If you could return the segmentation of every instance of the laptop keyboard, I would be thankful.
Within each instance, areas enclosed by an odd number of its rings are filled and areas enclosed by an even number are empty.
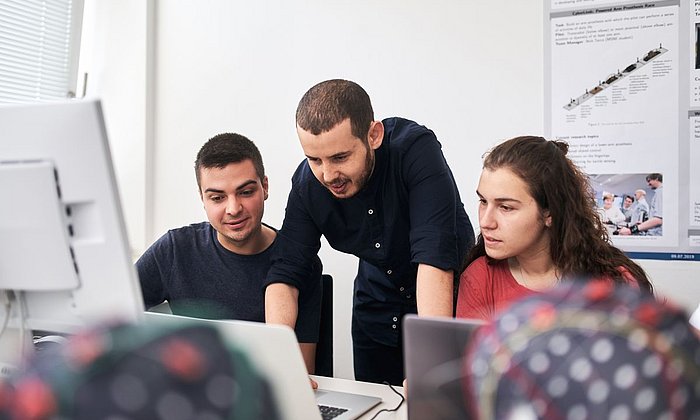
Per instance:
[[[349,410],[343,408],[327,406],[318,404],[318,406],[323,420],[329,420],[334,418]]]

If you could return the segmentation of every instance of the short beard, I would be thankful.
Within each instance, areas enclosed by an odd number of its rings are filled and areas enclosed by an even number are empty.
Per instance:
[[[368,144],[365,142],[366,152],[365,167],[363,171],[354,183],[357,187],[357,191],[353,194],[349,196],[345,197],[335,197],[336,199],[343,200],[351,198],[357,195],[366,185],[371,177],[373,173],[375,162],[375,158]]]

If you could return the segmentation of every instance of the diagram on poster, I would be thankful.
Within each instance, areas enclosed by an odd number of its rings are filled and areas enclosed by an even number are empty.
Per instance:
[[[616,72],[610,74],[599,82],[594,88],[588,89],[581,95],[576,98],[572,98],[563,108],[567,110],[571,110],[587,100],[630,75],[634,72],[640,69],[648,63],[669,50],[660,45],[659,47],[651,50],[644,55],[643,58],[639,59],[625,67],[622,71],[617,70]]]

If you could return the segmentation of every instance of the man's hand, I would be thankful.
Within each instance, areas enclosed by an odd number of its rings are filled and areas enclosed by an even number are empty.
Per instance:
[[[444,270],[425,264],[419,264],[417,273],[416,294],[418,314],[421,316],[440,316],[453,317],[453,297],[454,279],[452,270]]]
[[[646,221],[636,225],[636,232],[644,232],[655,227],[661,226],[663,224],[663,220],[658,217],[653,217]],[[619,231],[619,235],[630,235],[634,233],[631,229],[627,228],[621,228]]]
[[[623,227],[619,229],[618,232],[619,235],[628,236],[632,234],[630,229],[626,227]]]

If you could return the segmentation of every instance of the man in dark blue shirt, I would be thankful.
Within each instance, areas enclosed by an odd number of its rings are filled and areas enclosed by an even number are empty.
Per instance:
[[[329,80],[312,87],[300,100],[296,116],[298,136],[307,159],[300,164],[293,177],[283,226],[279,234],[279,245],[274,252],[266,292],[266,322],[294,325],[299,307],[297,298],[320,247],[320,236],[324,235],[333,249],[359,256],[360,262],[355,284],[352,325],[355,378],[364,381],[400,384],[404,377],[401,341],[401,319],[407,313],[453,316],[454,280],[460,273],[465,255],[474,242],[474,235],[452,175],[433,132],[417,123],[397,117],[375,122],[369,95],[358,85],[346,80]]]

